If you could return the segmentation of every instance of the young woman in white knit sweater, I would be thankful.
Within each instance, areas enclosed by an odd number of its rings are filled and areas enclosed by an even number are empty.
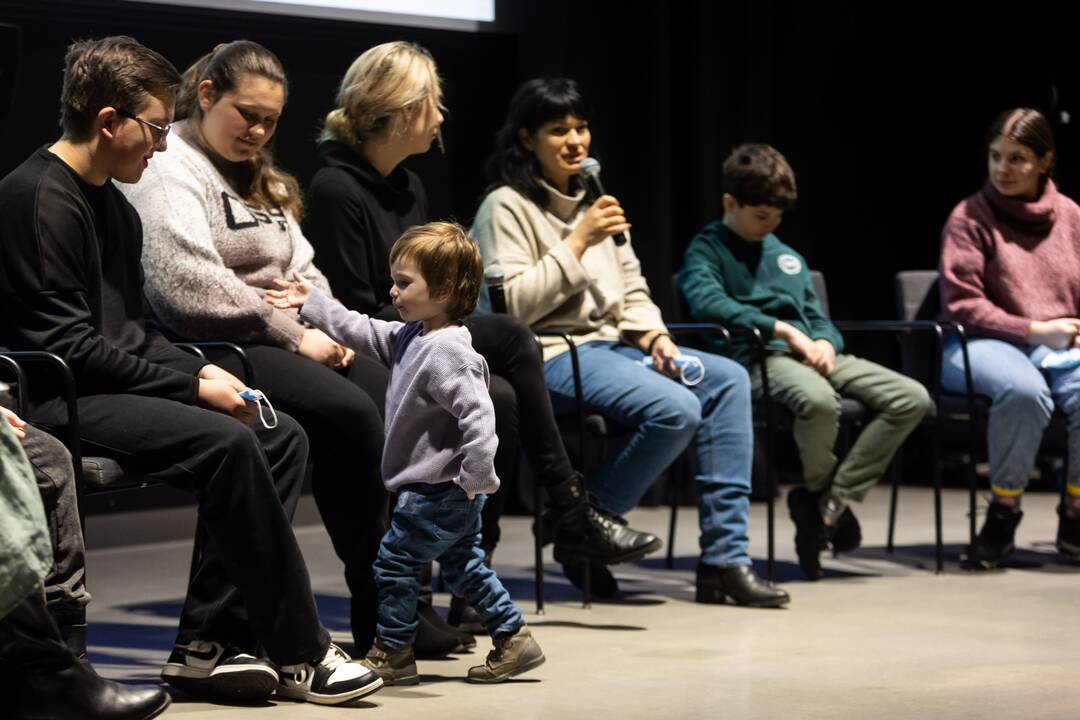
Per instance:
[[[630,240],[618,246],[611,237],[631,228],[617,199],[608,194],[589,202],[578,179],[580,164],[588,155],[592,135],[584,100],[574,80],[546,77],[526,82],[511,99],[507,121],[497,135],[495,152],[487,164],[491,189],[479,208],[471,233],[479,242],[486,267],[498,263],[504,271],[508,311],[536,329],[556,329],[571,334],[577,342],[585,403],[633,431],[631,439],[587,482],[590,493],[610,512],[624,513],[632,509],[661,472],[694,440],[697,449],[702,554],[697,568],[697,600],[722,603],[727,597],[742,605],[774,607],[788,603],[788,593],[760,581],[752,570],[747,533],[752,446],[750,381],[744,368],[727,358],[678,347],[666,330],[659,310],[653,302]],[[570,405],[574,396],[574,380],[566,347],[545,341],[544,374],[555,402]],[[704,373],[680,379],[679,357],[697,355]]]
[[[148,300],[165,326],[179,338],[240,342],[255,370],[253,385],[264,391],[274,404],[301,423],[310,441],[314,496],[345,573],[352,596],[352,627],[358,653],[371,645],[377,613],[377,595],[372,566],[385,525],[386,494],[378,473],[383,448],[382,410],[387,378],[385,368],[355,356],[320,331],[300,323],[296,312],[272,308],[261,298],[274,277],[289,277],[295,269],[327,293],[327,280],[313,264],[314,251],[300,230],[301,195],[296,180],[275,166],[265,146],[273,135],[287,99],[287,78],[276,56],[254,42],[236,41],[219,47],[187,69],[177,102],[176,122],[167,150],[158,154],[138,185],[120,186],[141,216],[144,229],[143,263]],[[228,367],[229,357],[218,361]]]

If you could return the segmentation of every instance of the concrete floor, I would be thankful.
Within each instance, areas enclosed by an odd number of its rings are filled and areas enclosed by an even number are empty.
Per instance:
[[[710,718],[786,718],[834,720],[846,718],[1080,718],[1080,645],[1075,623],[1080,567],[1060,559],[1053,550],[1055,496],[1033,494],[1025,499],[1025,518],[1018,532],[1018,550],[1004,570],[974,575],[951,563],[943,576],[932,573],[931,493],[907,488],[902,494],[895,556],[883,552],[888,492],[879,487],[860,511],[866,546],[850,556],[824,561],[829,574],[817,584],[803,581],[795,561],[787,512],[778,512],[778,577],[794,599],[787,610],[761,610],[694,604],[692,583],[696,552],[696,513],[689,508],[680,511],[675,570],[664,570],[662,557],[615,568],[623,590],[621,600],[582,609],[578,596],[548,557],[547,613],[535,615],[528,519],[507,518],[495,567],[523,609],[549,661],[537,671],[500,686],[472,686],[461,681],[469,666],[481,662],[489,644],[484,637],[473,654],[421,663],[421,686],[380,690],[359,708],[324,708],[281,701],[259,708],[217,707],[178,696],[164,718],[339,718],[360,713],[404,718]],[[131,682],[154,682],[170,648],[187,572],[190,543],[170,542],[91,551],[91,658],[102,674]],[[325,623],[339,641],[348,641],[347,595],[338,563],[321,526],[297,528]],[[954,562],[966,535],[965,494],[951,490],[945,503],[947,553]],[[646,508],[631,515],[632,525],[666,534],[667,510]],[[765,557],[765,506],[753,505],[751,532],[753,557]]]

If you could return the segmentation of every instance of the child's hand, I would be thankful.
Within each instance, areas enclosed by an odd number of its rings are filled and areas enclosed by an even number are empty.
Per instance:
[[[0,406],[0,417],[8,423],[17,439],[21,440],[25,438],[25,430],[26,422],[20,418],[13,412],[5,407]]]
[[[265,291],[266,301],[273,306],[281,309],[296,308],[302,307],[309,298],[315,287],[301,275],[299,271],[293,270],[294,282],[290,282],[274,277],[273,282],[279,289],[275,290],[269,289]]]
[[[475,500],[476,494],[471,492],[465,491],[467,496],[470,501]],[[460,487],[461,485],[459,477],[456,476],[451,480]]]

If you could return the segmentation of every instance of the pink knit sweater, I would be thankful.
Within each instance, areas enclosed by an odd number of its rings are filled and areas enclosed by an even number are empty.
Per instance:
[[[963,324],[971,335],[997,338],[1015,343],[1025,343],[1031,321],[1080,316],[1080,206],[1058,191],[1052,180],[1047,180],[1045,189],[1037,200],[1029,201],[1001,196],[988,181],[981,191],[963,200],[952,212],[943,230],[940,268],[943,317]]]

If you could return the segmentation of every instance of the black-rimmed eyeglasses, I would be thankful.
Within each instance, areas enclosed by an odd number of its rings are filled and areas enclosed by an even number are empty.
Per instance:
[[[171,129],[171,125],[166,125],[162,126],[139,117],[129,111],[121,109],[116,109],[118,115],[134,120],[149,128],[155,145],[158,145],[165,140]]]

